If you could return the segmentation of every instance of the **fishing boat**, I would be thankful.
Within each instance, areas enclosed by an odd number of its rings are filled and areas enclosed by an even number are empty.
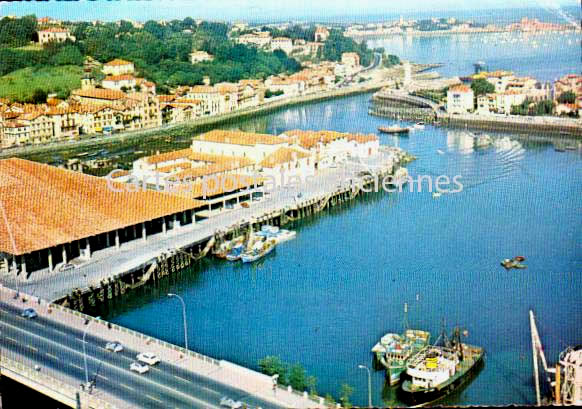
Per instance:
[[[433,198],[438,198],[442,196],[442,193],[440,192],[434,192],[432,195]]]
[[[245,246],[241,243],[232,248],[228,253],[225,258],[229,261],[236,261],[240,260],[244,252],[245,248]]]
[[[378,128],[379,132],[389,134],[406,134],[410,132],[410,128],[406,127],[402,127],[397,125],[392,125],[388,127],[380,127]]]
[[[279,244],[290,240],[296,238],[296,232],[285,229],[280,229],[276,226],[264,225],[259,232],[255,233],[257,237],[258,236],[267,239],[271,238],[275,240],[278,245]]]
[[[376,345],[372,349],[374,360],[374,366],[378,369],[385,368],[386,372],[386,378],[391,386],[397,385],[400,381],[401,375],[405,370],[407,361],[428,345],[430,338],[430,333],[426,331],[410,329],[408,328],[407,315],[408,306],[405,303],[404,307],[405,315],[404,322],[405,330],[403,334],[389,333],[384,335]]]
[[[413,127],[414,129],[421,130],[425,129],[425,123],[423,122],[420,122],[416,123]]]
[[[244,243],[245,239],[244,236],[240,236],[228,241],[227,241],[221,244],[218,248],[213,254],[217,257],[220,258],[225,259],[232,249]]]
[[[521,256],[517,256],[520,258],[505,259],[501,261],[501,265],[507,270],[514,269],[512,268],[520,269],[524,269],[528,267],[520,262],[525,260],[526,259]]]
[[[404,381],[401,388],[401,400],[408,405],[421,406],[434,403],[457,390],[468,383],[479,371],[483,366],[484,349],[480,347],[462,343],[460,339],[460,330],[457,326],[453,332],[452,340],[448,340],[444,332],[439,338],[445,337],[444,345],[429,345],[408,361],[406,368],[406,375],[410,378]]]
[[[265,240],[260,240],[256,242],[251,249],[245,252],[241,255],[241,259],[243,263],[250,263],[258,260],[270,253],[275,249],[276,245],[276,239],[267,239]]]

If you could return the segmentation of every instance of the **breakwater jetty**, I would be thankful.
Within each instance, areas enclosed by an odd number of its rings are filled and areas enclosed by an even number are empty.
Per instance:
[[[505,115],[451,114],[445,112],[442,105],[429,99],[411,95],[404,91],[381,90],[373,95],[369,109],[369,115],[379,116],[402,120],[418,120],[439,125],[457,128],[519,133],[527,133],[536,132],[564,138],[582,138],[582,121],[568,118],[541,116],[536,117],[528,116]]]

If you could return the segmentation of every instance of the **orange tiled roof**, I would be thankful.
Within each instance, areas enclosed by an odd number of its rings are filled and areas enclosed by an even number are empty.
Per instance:
[[[158,95],[158,98],[160,102],[170,102],[175,100],[176,98],[176,96],[174,95]]]
[[[136,79],[133,75],[127,74],[123,74],[125,75],[106,76],[103,81],[121,81],[136,80]]]
[[[192,86],[191,91],[193,93],[218,93],[218,90],[215,88],[211,86],[198,85],[193,87]]]
[[[107,100],[117,100],[122,99],[127,97],[127,95],[121,91],[109,89],[91,88],[93,89],[89,89],[83,90],[81,89],[73,91],[73,94],[81,97],[98,99]]]
[[[253,146],[259,144],[273,145],[285,143],[285,139],[274,135],[266,134],[261,134],[237,131],[223,130],[214,130],[201,135],[197,138],[198,140],[221,143],[224,143]]]
[[[59,27],[52,27],[50,28],[39,30],[39,32],[45,32],[62,33],[68,33],[69,31],[68,29]]]
[[[116,192],[109,188],[105,179],[87,175],[21,159],[12,158],[0,161],[0,199],[5,210],[8,222],[0,221],[0,251],[17,255],[24,254],[118,229],[183,211],[200,207],[200,202],[152,190],[133,192]],[[8,228],[14,238],[15,246],[10,242]],[[124,184],[114,184],[115,188],[123,190]]]
[[[125,60],[119,59],[115,59],[113,60],[108,62],[103,65],[108,66],[120,66],[132,64],[134,63]]]
[[[269,168],[273,168],[279,165],[290,162],[295,160],[302,159],[309,157],[310,155],[297,149],[283,147],[274,152],[265,158],[260,164],[263,167]]]
[[[464,85],[460,84],[462,85],[457,85],[450,88],[449,90],[455,92],[459,92],[463,93],[472,92],[472,89],[466,85]]]

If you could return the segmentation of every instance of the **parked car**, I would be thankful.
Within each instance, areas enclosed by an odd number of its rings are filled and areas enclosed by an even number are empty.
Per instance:
[[[105,349],[112,352],[119,352],[123,351],[123,347],[120,342],[112,341],[114,342],[109,342],[105,345]]]
[[[139,361],[149,365],[154,365],[160,362],[160,358],[158,357],[154,354],[150,352],[145,352],[137,355],[136,359]]]
[[[220,401],[220,406],[227,407],[231,409],[238,409],[242,407],[242,402],[238,401],[233,401],[235,400],[226,397],[222,397]]]
[[[64,272],[68,271],[73,270],[76,268],[74,264],[66,263],[65,263],[61,265],[59,269],[60,272]]]
[[[21,314],[22,317],[32,319],[32,318],[36,318],[38,315],[36,311],[32,308],[28,308],[24,310],[23,311]]]
[[[143,374],[149,371],[149,366],[145,364],[143,364],[139,362],[132,362],[130,365],[130,370],[134,372],[136,372],[140,374]]]
[[[247,202],[243,202],[239,205],[242,205],[240,206],[244,208],[248,208],[250,207],[248,203]]]

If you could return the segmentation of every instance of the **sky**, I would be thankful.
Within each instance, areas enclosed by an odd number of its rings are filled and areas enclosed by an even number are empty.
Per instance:
[[[123,18],[139,21],[145,21],[151,19],[171,19],[188,17],[216,20],[237,20],[252,21],[304,19],[325,21],[343,16],[382,15],[392,15],[400,13],[439,11],[457,11],[509,8],[572,6],[579,5],[578,0],[481,0],[477,2],[473,0],[298,0],[285,1],[277,0],[81,0],[65,1],[51,0],[43,2],[0,2],[0,16],[35,14],[39,17],[48,16],[65,20],[92,20],[97,19],[109,21]]]

